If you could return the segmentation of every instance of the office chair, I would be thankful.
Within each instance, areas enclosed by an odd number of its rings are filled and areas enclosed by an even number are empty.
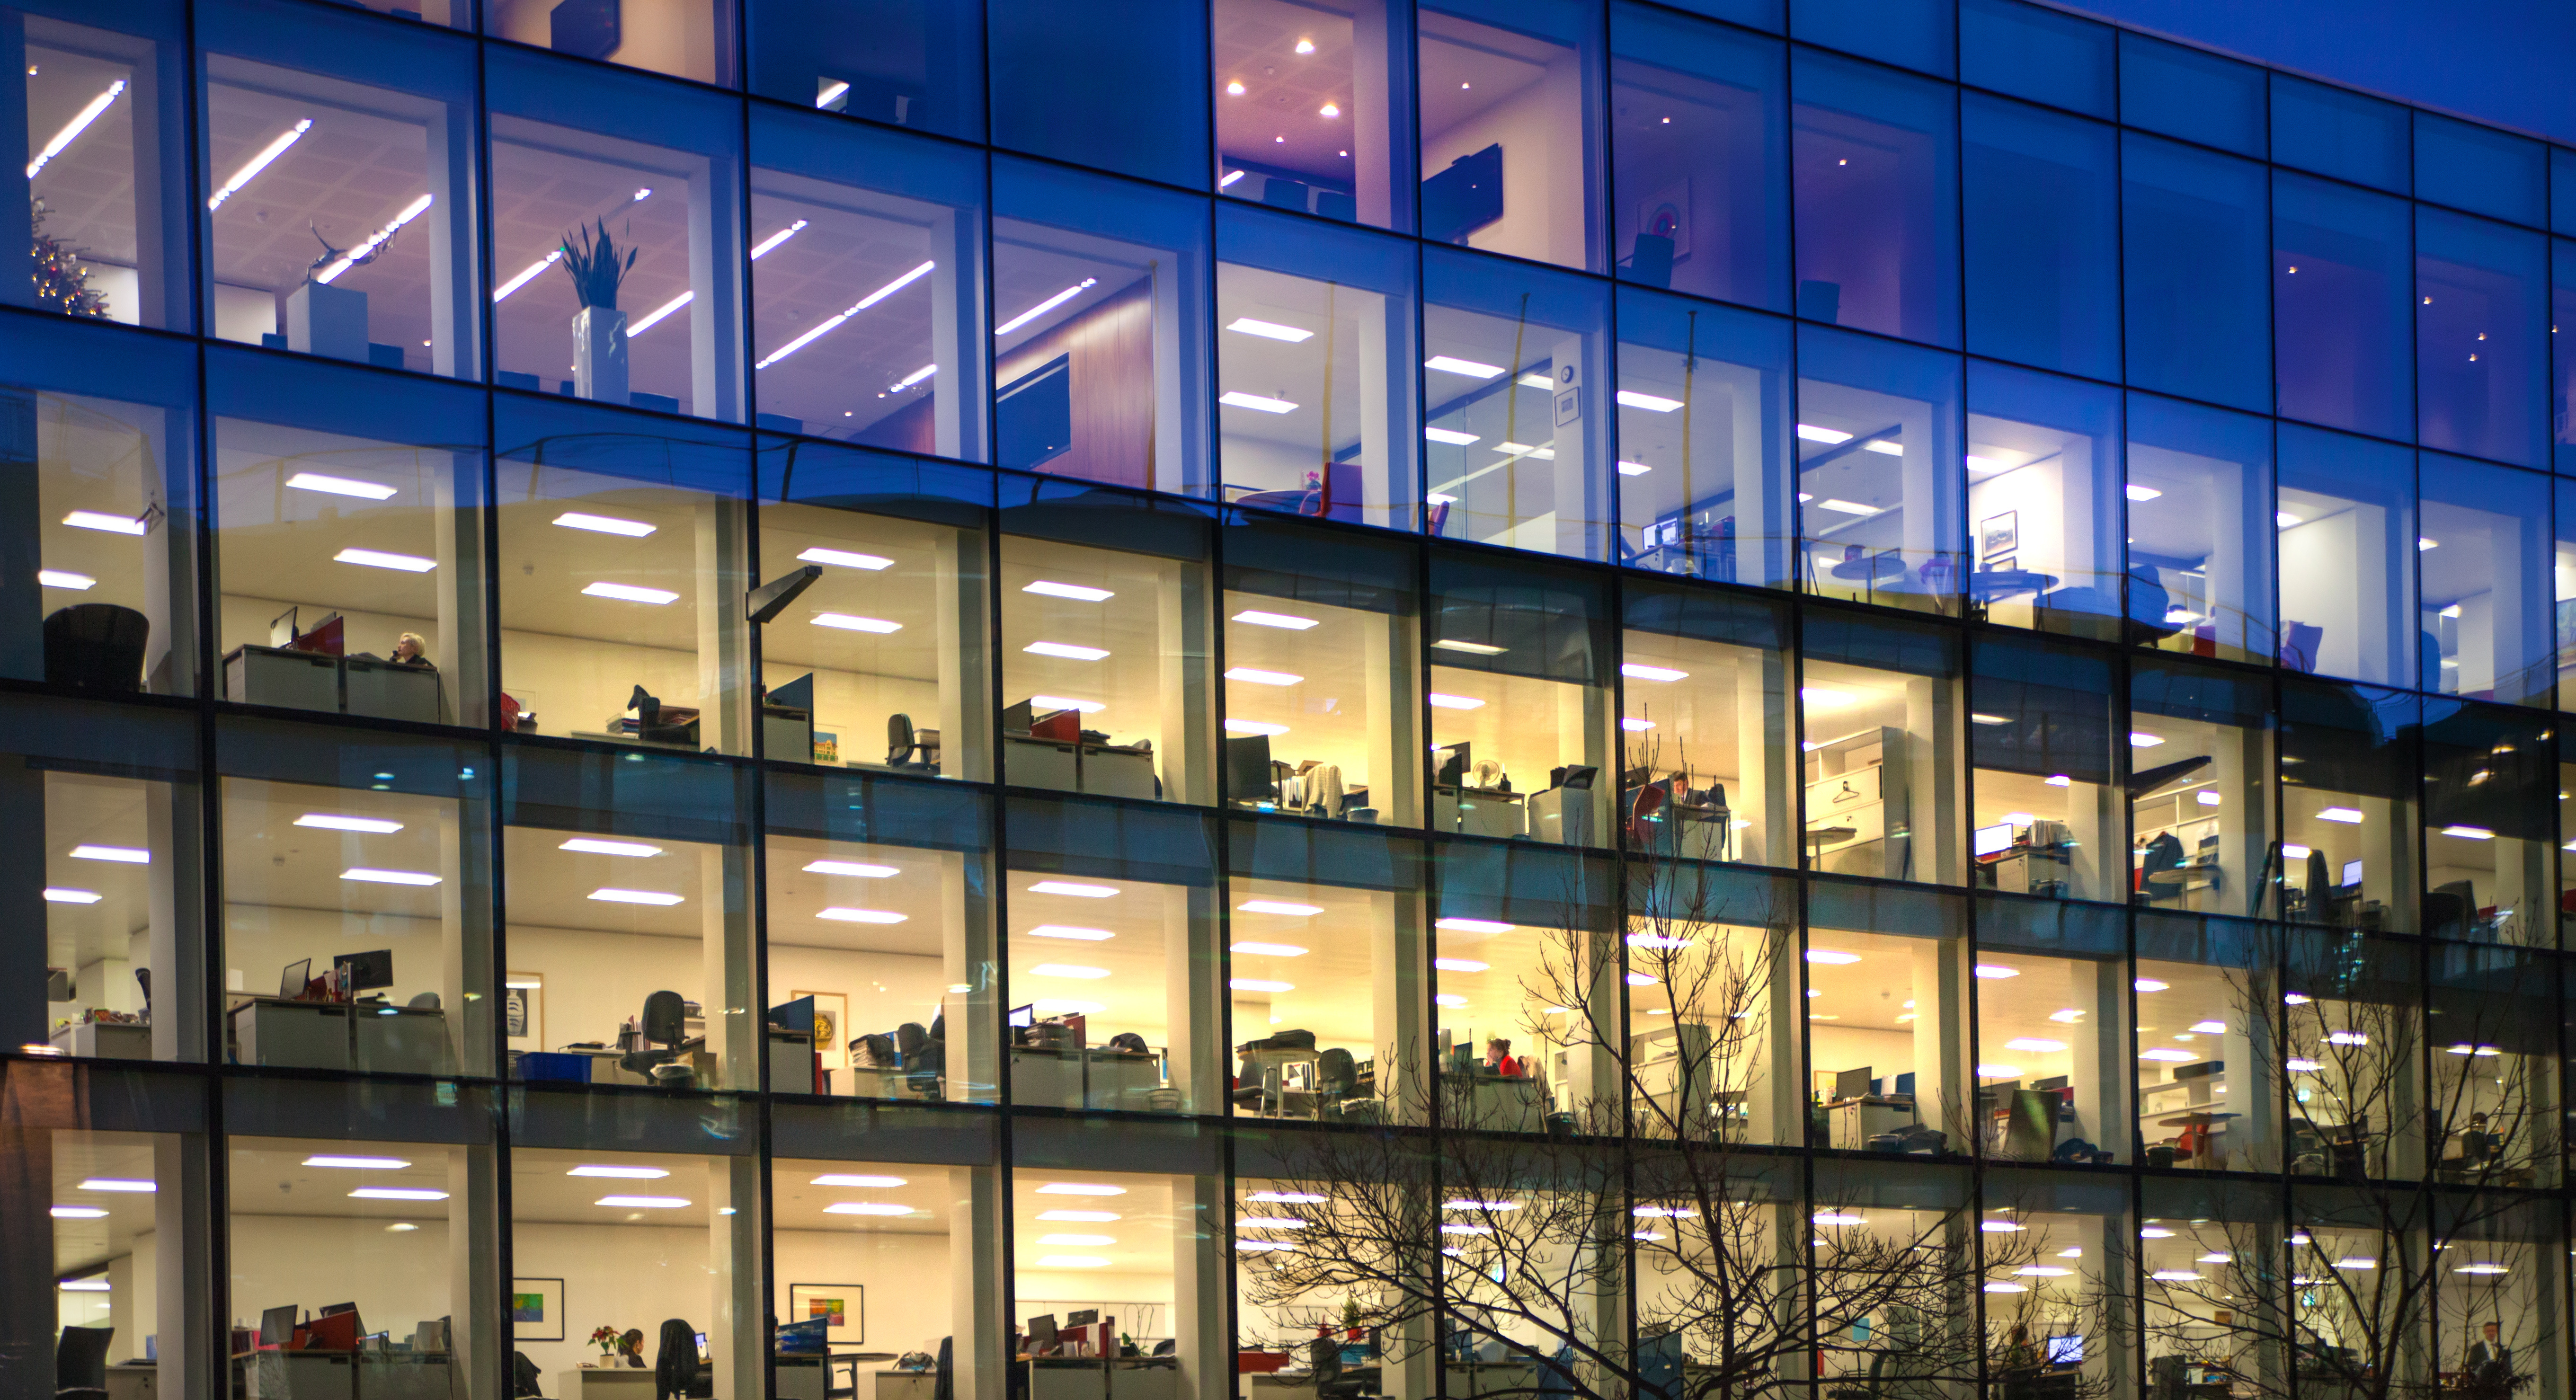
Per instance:
[[[140,691],[143,660],[149,636],[149,619],[141,612],[114,604],[86,603],[65,607],[48,616],[42,624],[46,679],[49,683],[124,692]]]
[[[1309,1345],[1309,1358],[1318,1400],[1356,1400],[1374,1390],[1375,1376],[1363,1373],[1345,1376],[1341,1359],[1341,1340],[1336,1337],[1318,1338]]]
[[[696,1341],[696,1329],[685,1320],[667,1319],[659,1329],[655,1366],[655,1400],[687,1400],[710,1393],[711,1385],[700,1378],[701,1368]]]
[[[953,1336],[943,1337],[939,1345],[934,1370],[935,1377],[931,1400],[955,1400],[953,1357]]]
[[[512,1363],[512,1400],[544,1400],[541,1394],[539,1367],[521,1351],[514,1351]]]
[[[2422,897],[2422,932],[2429,936],[2464,938],[2470,935],[2478,910],[2472,881],[2453,881],[2440,886]]]
[[[649,1075],[655,1067],[674,1063],[678,1057],[677,1046],[685,1037],[686,1003],[679,993],[662,989],[647,996],[643,1005],[640,1033],[648,1048],[627,1053],[620,1058],[620,1067],[631,1073]]]
[[[924,770],[936,775],[940,747],[939,732],[935,730],[916,730],[908,713],[896,713],[889,716],[887,723],[888,754],[886,765],[896,769]]]
[[[895,1047],[903,1067],[909,1069],[918,1067],[918,1060],[930,1042],[927,1032],[919,1023],[902,1023],[893,1033]]]
[[[2278,660],[2281,666],[2310,674],[2315,670],[2323,629],[2318,625],[2296,621],[2285,623],[2281,630],[2281,641],[2278,651]]]
[[[115,1329],[67,1326],[62,1329],[56,1352],[56,1400],[106,1400],[105,1376],[106,1356]]]

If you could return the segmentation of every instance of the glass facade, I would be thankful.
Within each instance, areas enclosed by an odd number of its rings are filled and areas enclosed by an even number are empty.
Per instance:
[[[0,861],[0,905],[30,929],[0,977],[0,1238],[53,1242],[0,1271],[0,1348],[86,1400],[422,1396],[852,1400],[1251,1400],[1789,1393],[2232,1399],[2569,1393],[2568,1027],[2576,1024],[2576,738],[2576,352],[2576,152],[2008,0],[1153,1],[1110,24],[1041,0],[0,0],[0,108],[24,149],[27,267],[1,295],[0,805],[33,839]]]

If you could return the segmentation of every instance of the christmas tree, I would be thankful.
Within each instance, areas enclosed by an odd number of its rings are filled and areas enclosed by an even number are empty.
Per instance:
[[[42,199],[32,201],[34,280],[38,304],[70,315],[106,318],[108,314],[105,293],[88,286],[88,270],[82,265],[75,250],[43,231],[47,210]]]

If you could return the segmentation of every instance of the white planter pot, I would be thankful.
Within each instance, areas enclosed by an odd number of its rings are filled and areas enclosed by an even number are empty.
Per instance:
[[[627,348],[627,318],[623,311],[586,307],[577,312],[572,322],[575,382],[579,398],[625,405],[631,402]]]

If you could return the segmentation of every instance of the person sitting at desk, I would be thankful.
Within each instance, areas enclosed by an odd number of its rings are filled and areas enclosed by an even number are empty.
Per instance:
[[[647,1364],[641,1353],[645,1335],[641,1329],[629,1329],[616,1339],[616,1358],[612,1363],[614,1367],[641,1369],[646,1368]]]
[[[436,667],[425,654],[425,640],[417,633],[405,632],[400,634],[389,660],[391,664],[419,670],[436,671]]]
[[[1487,1040],[1485,1066],[1496,1077],[1519,1078],[1524,1076],[1524,1066],[1510,1054],[1510,1043],[1508,1039],[1497,1037]]]

